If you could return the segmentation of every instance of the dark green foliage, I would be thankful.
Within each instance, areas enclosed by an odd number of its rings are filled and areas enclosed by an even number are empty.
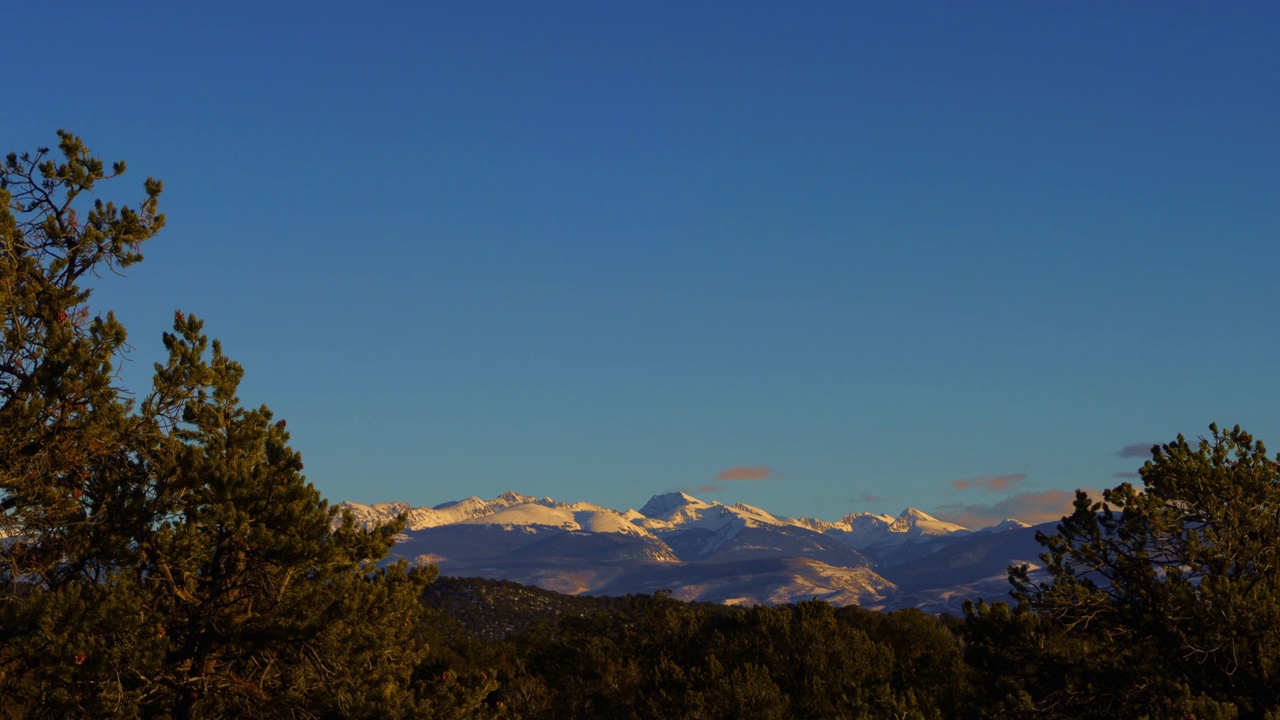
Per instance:
[[[539,627],[553,625],[566,617],[580,617],[590,614],[611,612],[625,605],[623,598],[607,597],[573,596],[509,581],[477,578],[440,577],[435,580],[423,595],[424,604],[459,622],[462,628],[481,639],[500,640],[534,631]]]
[[[970,683],[971,674],[954,631],[941,620],[917,610],[907,609],[886,613],[877,613],[854,607],[846,607],[835,611],[841,621],[866,633],[868,638],[886,648],[892,657],[890,685],[901,690],[907,702],[906,708],[898,712],[925,718],[942,711],[942,717],[953,716],[964,706],[971,690]]]
[[[3,315],[3,344],[0,348],[0,518],[0,534],[23,536],[24,542],[6,554],[1,578],[27,577],[54,588],[93,573],[104,558],[84,554],[91,542],[117,559],[128,551],[111,528],[82,522],[83,516],[106,504],[118,503],[107,478],[93,477],[95,469],[131,461],[122,450],[133,427],[130,403],[114,388],[112,365],[124,344],[126,332],[111,313],[91,315],[87,302],[91,292],[79,284],[84,275],[128,266],[141,259],[139,247],[164,225],[164,216],[156,213],[161,184],[149,178],[145,184],[146,195],[138,211],[99,200],[86,210],[76,201],[103,180],[123,172],[124,163],[117,163],[110,176],[76,137],[60,132],[61,163],[46,159],[47,149],[32,155],[9,155],[0,171],[0,311]]]
[[[1078,492],[1073,515],[1064,518],[1055,535],[1042,538],[1049,580],[1034,582],[1024,567],[1010,570],[1020,604],[1018,608],[978,606],[970,609],[971,659],[987,672],[1032,667],[1023,683],[999,693],[1038,717],[1265,717],[1280,710],[1280,474],[1262,444],[1238,427],[1223,432],[1211,424],[1211,437],[1193,445],[1183,438],[1152,449],[1152,458],[1141,467],[1142,490],[1126,483],[1105,492],[1100,503]]]
[[[913,611],[881,615],[852,608],[837,610],[817,600],[794,606],[741,608],[679,602],[664,594],[621,598],[568,598],[508,583],[470,579],[445,584],[456,600],[441,605],[481,630],[502,621],[483,617],[490,611],[502,618],[539,615],[545,622],[526,622],[523,630],[488,642],[458,626],[436,641],[458,651],[451,663],[472,672],[494,672],[499,684],[486,703],[488,713],[527,718],[733,718],[884,717],[939,718],[963,716],[967,678],[957,637],[938,619]]]
[[[113,364],[124,346],[125,331],[111,314],[91,313],[82,280],[141,261],[140,246],[164,225],[157,207],[161,184],[148,179],[138,210],[98,200],[85,208],[82,196],[125,169],[119,162],[109,175],[77,137],[60,132],[60,161],[46,159],[48,152],[8,157],[0,174],[0,295],[4,340],[0,361],[0,715],[12,717],[442,717],[477,704],[489,689],[484,683],[429,684],[421,674],[429,660],[421,593],[435,572],[429,568],[377,567],[401,526],[361,529],[335,512],[301,474],[301,458],[288,447],[288,434],[265,407],[245,409],[235,393],[244,371],[203,334],[201,321],[179,313],[164,340],[169,359],[156,365],[153,389],[136,403],[116,385]]]

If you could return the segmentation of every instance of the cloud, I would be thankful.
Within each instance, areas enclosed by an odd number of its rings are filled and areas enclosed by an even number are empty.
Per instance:
[[[863,491],[858,497],[858,502],[865,503],[874,503],[888,501],[894,498],[891,496],[883,496],[875,495],[867,491]]]
[[[1136,472],[1119,472],[1113,473],[1113,477],[1127,480],[1131,480],[1140,479],[1141,477],[1140,473]]]
[[[1005,518],[1013,518],[1032,524],[1056,521],[1072,512],[1075,495],[1074,491],[1047,490],[1040,492],[1029,492],[1016,494],[992,504],[951,503],[937,507],[930,513],[941,519],[976,529],[996,524]],[[1101,499],[1101,492],[1097,490],[1086,490],[1092,498]]]
[[[722,471],[716,475],[715,480],[723,482],[732,481],[753,481],[773,480],[778,479],[771,467],[765,466],[748,467],[744,466],[733,466]]]
[[[953,488],[959,490],[965,490],[979,488],[990,491],[999,491],[1008,489],[1025,481],[1027,477],[1026,473],[1016,473],[1011,474],[992,476],[985,476],[964,480],[958,480],[952,483]]]
[[[1122,448],[1115,453],[1118,457],[1125,458],[1149,458],[1154,443],[1133,443]]]
[[[723,492],[725,488],[723,486],[711,484],[707,484],[689,489],[688,492],[698,494]]]

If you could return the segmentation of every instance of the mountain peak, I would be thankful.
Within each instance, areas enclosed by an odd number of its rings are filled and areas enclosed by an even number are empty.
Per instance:
[[[890,531],[896,533],[908,533],[912,535],[926,535],[933,536],[946,535],[956,532],[970,532],[966,527],[940,520],[924,512],[912,507],[907,507],[889,526]]]
[[[988,527],[982,528],[981,532],[986,532],[990,533],[1031,527],[1030,524],[1016,519],[1006,518],[999,523]]]
[[[740,502],[728,507],[737,515],[756,523],[763,522],[767,524],[794,524],[802,526],[804,524],[789,520],[785,521],[764,509]]]
[[[432,507],[435,510],[444,510],[456,507],[474,507],[485,502],[476,496],[471,496],[461,500],[446,501]]]
[[[697,508],[710,507],[711,504],[694,497],[683,492],[673,492],[655,495],[639,510],[640,514],[650,518],[659,518],[670,514],[677,509],[688,507]]]
[[[908,507],[899,514],[898,519],[904,519],[917,522],[923,521],[939,522],[936,518],[914,507]]]
[[[512,491],[507,490],[490,502],[491,505],[502,505],[507,506],[539,502],[537,498],[533,496],[522,495]],[[552,502],[550,498],[544,498],[539,504],[551,504]]]
[[[1019,558],[1034,557],[1038,551],[1030,531],[1011,532],[994,541],[988,533],[1026,526],[1012,519],[976,533],[909,506],[898,517],[854,512],[835,522],[784,517],[747,503],[708,502],[679,491],[654,495],[641,511],[620,512],[586,502],[565,503],[509,491],[489,500],[473,497],[429,507],[412,507],[406,502],[340,505],[366,528],[405,514],[409,520],[389,559],[436,564],[443,575],[496,577],[574,593],[610,594],[647,593],[662,587],[677,587],[683,598],[772,603],[818,596],[843,603],[874,602],[870,607],[920,607],[923,600],[955,611],[953,599]],[[881,568],[898,576],[879,575]]]

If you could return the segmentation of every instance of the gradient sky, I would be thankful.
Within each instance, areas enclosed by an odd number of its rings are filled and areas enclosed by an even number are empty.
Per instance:
[[[1075,487],[1110,487],[1141,465],[1144,446],[1238,423],[1280,448],[1276,274],[1280,267],[1280,6],[1273,3],[559,3],[99,3],[20,3],[5,10],[5,101],[0,104],[0,150],[55,144],[58,127],[74,131],[107,160],[126,159],[129,175],[100,188],[102,196],[136,204],[145,176],[163,178],[168,226],[126,278],[104,277],[91,302],[117,311],[132,333],[126,382],[143,389],[175,308],[198,315],[249,373],[240,396],[286,417],[310,479],[329,499],[430,504],[506,490],[627,509],[669,490],[830,520],[858,510],[896,513],[908,504],[974,525],[1011,515],[1034,521],[1062,514]]]

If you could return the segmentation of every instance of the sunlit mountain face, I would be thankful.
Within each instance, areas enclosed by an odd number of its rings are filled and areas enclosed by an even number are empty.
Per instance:
[[[1003,599],[1008,595],[1007,566],[1039,563],[1034,527],[1013,519],[975,531],[909,507],[897,516],[854,513],[835,521],[782,517],[751,505],[708,502],[684,493],[658,494],[638,510],[621,511],[583,502],[568,503],[509,492],[487,501],[474,497],[424,508],[398,502],[372,504],[340,503],[361,524],[383,523],[403,515],[408,522],[389,559],[436,565],[443,575],[510,580],[570,594],[619,595],[670,590],[676,598],[735,604],[779,604],[818,598],[837,604],[883,609],[916,607],[933,612],[956,612],[965,598]]]

